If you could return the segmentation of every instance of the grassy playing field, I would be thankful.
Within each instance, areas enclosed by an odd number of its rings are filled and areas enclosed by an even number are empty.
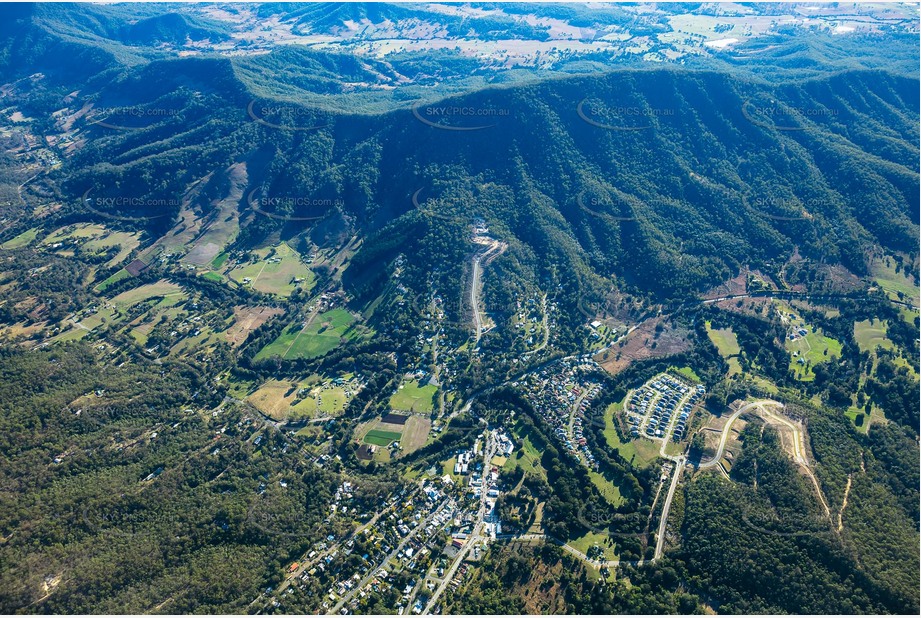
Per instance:
[[[391,407],[397,410],[421,412],[431,412],[433,409],[433,397],[437,392],[437,388],[433,385],[419,386],[417,381],[403,383],[391,398],[390,403]]]
[[[393,442],[401,440],[402,434],[400,433],[376,429],[372,429],[364,436],[363,441],[367,443],[379,446],[387,446]]]

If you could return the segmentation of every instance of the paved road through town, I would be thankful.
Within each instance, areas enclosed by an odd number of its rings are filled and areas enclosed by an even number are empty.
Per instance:
[[[469,552],[478,542],[485,525],[484,519],[487,513],[487,489],[484,482],[489,472],[489,465],[495,453],[496,447],[491,435],[487,433],[487,440],[484,446],[483,465],[483,475],[484,483],[481,487],[480,505],[477,515],[477,520],[472,533],[467,540],[467,542],[458,554],[438,587],[433,594],[425,608],[422,614],[430,614],[432,610],[448,585],[452,581],[457,570],[464,560]]]

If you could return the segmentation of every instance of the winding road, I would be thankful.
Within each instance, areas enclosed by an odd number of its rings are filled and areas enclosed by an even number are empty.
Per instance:
[[[482,333],[482,320],[479,309],[478,293],[480,282],[479,283],[481,269],[480,265],[481,257],[477,256],[473,259],[472,282],[470,292],[470,301],[473,313],[475,336],[474,347],[478,346]]]
[[[706,469],[718,465],[724,454],[725,448],[728,441],[732,425],[743,414],[757,407],[765,405],[774,405],[783,406],[780,403],[767,400],[750,403],[743,406],[729,417],[723,428],[719,445],[716,453],[714,457],[706,462],[701,462],[697,467],[701,469]]]
[[[784,409],[784,404],[770,400],[761,400],[745,404],[731,416],[724,426],[716,455],[711,459],[698,465],[699,469],[706,469],[718,465],[724,454],[725,449],[733,423],[742,415],[748,412],[754,412],[768,423],[781,424],[791,431],[793,441],[792,446],[794,461],[811,480],[819,500],[828,519],[832,519],[831,512],[820,488],[818,481],[810,467],[806,451],[804,434],[799,425],[793,422],[782,415],[768,410],[768,407]]]

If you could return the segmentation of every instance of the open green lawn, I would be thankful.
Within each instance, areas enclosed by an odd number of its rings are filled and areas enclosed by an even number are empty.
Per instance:
[[[590,548],[597,544],[604,552],[604,560],[613,560],[617,558],[616,547],[609,545],[610,537],[606,534],[593,532],[589,532],[585,535],[578,538],[569,540],[567,544],[586,555]]]
[[[743,373],[743,370],[740,362],[737,357],[732,357],[727,359],[727,363],[729,367],[728,375],[731,376]]]
[[[742,373],[742,368],[737,356],[741,350],[735,334],[731,328],[721,329],[713,329],[710,322],[707,320],[706,325],[708,336],[729,365],[729,374],[730,376]]]
[[[402,435],[401,433],[376,429],[372,429],[363,437],[363,441],[367,443],[379,446],[387,446],[393,442],[401,439]]]
[[[76,319],[82,327],[78,326],[54,338],[60,341],[83,338],[90,331],[102,327],[110,327],[124,324],[128,310],[142,302],[157,298],[157,302],[152,302],[141,314],[156,310],[157,317],[164,315],[170,318],[175,318],[180,309],[171,309],[188,297],[181,287],[175,284],[162,280],[155,283],[140,286],[117,295],[109,301],[101,301],[93,304],[97,311],[91,312],[89,307],[76,313]],[[130,330],[130,334],[141,346],[146,344],[149,332],[153,325],[152,320],[145,321],[136,315],[132,320],[141,320]],[[203,340],[210,334],[210,330],[202,326],[199,338]]]
[[[352,316],[346,311],[342,309],[335,309],[320,316],[294,340],[285,358],[312,358],[321,356],[336,348],[344,337],[348,339],[346,331],[353,321]]]
[[[35,227],[24,232],[0,245],[0,248],[7,249],[14,249],[26,246],[32,243],[36,238],[41,228]]]
[[[546,479],[546,472],[541,463],[541,459],[542,453],[535,445],[531,438],[530,434],[524,433],[524,428],[520,423],[516,423],[513,429],[513,433],[521,439],[522,444],[522,448],[512,454],[503,466],[503,470],[508,471],[514,471],[518,466],[526,473],[530,472]]]
[[[883,320],[870,319],[854,323],[854,337],[859,347],[862,352],[874,352],[878,346],[888,349],[892,349],[894,345],[887,337],[887,322]]]
[[[791,354],[790,366],[801,381],[812,381],[815,377],[812,368],[818,364],[841,356],[842,346],[840,342],[824,335],[819,329],[813,332],[811,327],[805,326],[808,335],[802,337],[798,336],[795,340],[785,339],[785,347]],[[801,357],[809,364],[805,365],[799,363]],[[799,352],[798,356],[793,356],[794,352]]]
[[[905,320],[905,322],[911,325],[915,325],[919,317],[921,317],[921,313],[903,306],[900,306],[899,309],[901,317]]]
[[[622,442],[615,428],[613,414],[623,408],[621,403],[610,404],[604,414],[605,428],[603,433],[609,445],[614,448],[629,462],[636,467],[645,468],[653,464],[659,456],[659,448],[658,443],[641,438]]]
[[[738,343],[736,336],[731,328],[719,329],[713,329],[710,322],[707,320],[706,325],[708,336],[723,356],[731,356],[739,353],[741,349]]]
[[[112,303],[121,310],[123,311],[139,302],[156,297],[163,297],[164,305],[169,306],[174,305],[187,297],[181,287],[173,283],[163,280],[154,283],[143,285],[121,293],[112,298]]]
[[[205,325],[198,329],[200,334],[189,333],[171,348],[170,354],[175,357],[184,357],[192,354],[194,350],[202,348],[211,342],[211,338],[215,333]]]
[[[186,310],[181,304],[190,297],[181,287],[165,280],[154,283],[140,286],[117,295],[107,302],[97,305],[98,311],[94,314],[83,315],[80,324],[91,329],[103,324],[116,328],[128,324],[124,332],[141,345],[147,345],[151,331],[164,320],[171,323],[177,320],[183,321]],[[189,328],[178,328],[179,334],[169,342],[169,354],[182,354],[189,353],[193,347],[199,347],[209,343],[215,332],[203,321],[199,325]]]
[[[885,422],[885,416],[881,409],[876,406],[872,406],[871,410],[871,414],[867,414],[865,410],[851,406],[844,414],[852,423],[856,429],[862,433],[866,434],[872,425],[881,422]]]
[[[618,487],[601,473],[596,471],[590,471],[589,476],[593,484],[594,484],[606,501],[614,507],[619,507],[624,503],[624,499]]]
[[[301,334],[303,327],[300,323],[295,323],[290,325],[283,330],[280,336],[260,350],[255,356],[255,360],[259,360],[276,356],[285,358],[294,340]]]
[[[818,364],[829,361],[834,358],[841,358],[842,344],[835,339],[825,336],[821,329],[817,329],[804,321],[798,311],[790,307],[786,302],[774,300],[788,330],[788,334],[785,338],[785,348],[790,355],[790,367],[799,381],[812,381],[815,377],[812,367]],[[799,330],[805,330],[807,335],[800,335]],[[796,336],[792,341],[789,337],[790,333]]]
[[[269,248],[260,249],[252,251],[255,261],[239,264],[227,273],[230,278],[244,285],[248,285],[261,292],[284,297],[290,296],[299,287],[309,291],[314,283],[314,274],[301,259],[300,255],[284,242]],[[227,258],[220,255],[214,259],[214,268],[219,268]],[[248,280],[245,284],[244,279]]]
[[[665,454],[672,456],[679,456],[683,453],[685,449],[685,445],[682,443],[676,443],[670,440],[665,444]]]
[[[70,255],[70,248],[75,244],[80,246],[85,253],[92,254],[102,254],[114,247],[120,247],[118,253],[105,265],[110,266],[123,262],[133,250],[140,245],[140,236],[138,232],[117,231],[111,230],[100,224],[81,223],[61,227],[44,238],[41,244],[46,248],[51,248],[58,243],[65,243],[65,247]]]
[[[683,367],[677,368],[672,366],[669,370],[681,376],[690,380],[692,384],[696,384],[701,382],[701,380],[694,370],[689,367]]]
[[[211,271],[205,271],[201,276],[206,279],[214,282],[221,283],[224,281],[224,277],[219,273]]]
[[[772,382],[760,376],[755,375],[751,376],[752,382],[763,389],[767,392],[775,395],[779,393],[779,390],[776,385]]]
[[[308,328],[304,328],[300,323],[293,324],[284,329],[280,336],[261,350],[256,356],[256,360],[278,356],[286,359],[319,357],[336,348],[344,339],[349,340],[356,338],[361,334],[354,327],[354,317],[346,310],[337,308],[317,316]]]
[[[433,385],[420,386],[417,381],[402,383],[397,391],[390,399],[390,404],[393,409],[405,411],[424,412],[431,412],[433,409],[433,398],[437,392],[437,387]]]
[[[56,335],[52,340],[56,342],[61,342],[77,340],[81,339],[88,334],[88,331],[75,326],[60,334]]]
[[[126,269],[120,269],[96,286],[96,292],[103,293],[112,285],[131,276]]]
[[[91,239],[83,244],[83,248],[94,253],[102,253],[113,247],[119,247],[119,250],[112,259],[107,262],[107,266],[111,266],[122,263],[128,257],[131,252],[139,246],[140,242],[137,233],[121,232],[109,232],[104,237]]]
[[[70,239],[83,239],[94,238],[104,236],[107,232],[106,228],[100,224],[95,224],[84,223],[80,224],[74,224],[62,227],[54,231],[43,239],[42,244],[48,245],[64,241]]]
[[[316,394],[311,394],[293,406],[291,409],[299,415],[315,416],[319,413],[326,415],[337,414],[343,411],[348,400],[345,393],[345,389],[341,387],[329,387],[331,388],[322,389]]]
[[[226,252],[222,252],[217,256],[214,259],[211,263],[211,268],[218,270],[224,265],[230,255]]]
[[[349,399],[345,391],[349,388],[353,393],[359,386],[356,382],[342,385],[335,385],[329,380],[315,374],[303,380],[285,381],[269,380],[253,393],[245,396],[251,403],[265,414],[277,419],[288,418],[316,418],[322,416],[333,416],[342,412]]]
[[[884,291],[892,298],[898,298],[900,293],[908,300],[917,305],[919,298],[919,287],[913,279],[905,275],[905,271],[895,272],[896,261],[890,258],[874,258],[870,264],[870,273]]]

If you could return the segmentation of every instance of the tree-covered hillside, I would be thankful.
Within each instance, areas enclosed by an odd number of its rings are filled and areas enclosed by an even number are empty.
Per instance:
[[[865,253],[871,245],[912,254],[918,227],[917,125],[917,81],[877,71],[848,72],[826,78],[774,87],[714,72],[626,71],[600,77],[559,79],[537,85],[486,90],[438,104],[473,115],[435,118],[440,106],[428,106],[376,116],[337,115],[259,99],[254,108],[225,60],[157,62],[119,80],[100,95],[99,105],[179,110],[174,116],[135,119],[132,132],[94,128],[95,138],[61,171],[69,209],[80,209],[78,198],[95,185],[94,195],[129,193],[145,198],[181,197],[188,186],[214,170],[242,160],[255,167],[246,192],[275,197],[306,196],[316,201],[339,202],[366,235],[402,217],[401,227],[419,219],[427,234],[443,235],[455,220],[464,224],[479,216],[513,244],[511,251],[531,280],[550,278],[573,294],[588,293],[597,274],[664,300],[700,292],[734,275],[742,265],[761,266],[784,261],[797,245],[802,255],[818,262],[839,263],[859,276],[867,271]],[[277,220],[327,214],[281,210],[253,220],[247,236],[255,239],[281,227],[289,234],[313,223]],[[160,217],[149,224],[169,226],[170,217]],[[551,275],[551,264],[568,276]]]

